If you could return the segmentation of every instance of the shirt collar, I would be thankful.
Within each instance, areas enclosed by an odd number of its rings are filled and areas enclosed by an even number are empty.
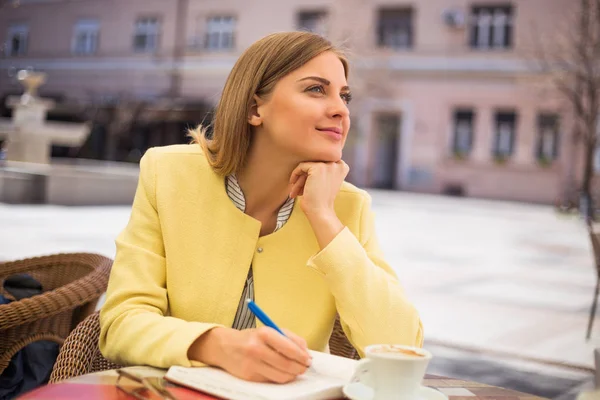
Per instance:
[[[235,174],[232,174],[226,177],[226,184],[227,194],[234,204],[240,211],[245,212],[246,203],[245,202],[245,198]],[[275,230],[280,229],[288,220],[293,210],[293,206],[296,199],[288,197],[286,201],[279,210],[277,218],[277,225]]]

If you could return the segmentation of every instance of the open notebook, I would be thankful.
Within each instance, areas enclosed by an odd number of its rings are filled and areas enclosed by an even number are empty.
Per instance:
[[[250,400],[254,399],[269,400],[315,400],[334,399],[343,397],[342,390],[343,386],[348,383],[354,371],[356,361],[349,359],[318,352],[310,351],[313,358],[312,364],[314,371],[308,371],[291,383],[283,384],[273,384],[249,382],[237,378],[220,369],[209,367],[192,368],[172,366],[164,377],[174,383],[230,400]]]

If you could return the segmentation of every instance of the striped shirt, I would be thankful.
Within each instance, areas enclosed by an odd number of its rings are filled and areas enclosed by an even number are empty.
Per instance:
[[[240,300],[232,327],[237,330],[252,328],[256,327],[255,317],[250,311],[247,306],[246,299],[254,300],[254,282],[252,269],[252,265],[250,265],[249,271]],[[228,196],[239,210],[245,213],[245,197],[234,174],[226,177],[226,188]],[[280,209],[278,213],[276,226],[274,231],[279,230],[288,220],[293,210],[294,202],[294,198],[288,198],[284,204]]]

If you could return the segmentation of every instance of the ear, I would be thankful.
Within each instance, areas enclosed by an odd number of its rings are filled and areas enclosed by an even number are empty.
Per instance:
[[[260,107],[265,103],[256,93],[253,97],[253,100],[248,112],[248,123],[253,126],[257,127],[263,124],[263,120],[260,111]]]

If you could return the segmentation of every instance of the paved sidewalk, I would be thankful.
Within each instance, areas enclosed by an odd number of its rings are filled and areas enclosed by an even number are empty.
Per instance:
[[[371,191],[380,241],[388,260],[396,270],[409,296],[421,313],[425,328],[426,343],[439,358],[431,367],[439,373],[468,375],[476,372],[468,370],[473,364],[499,371],[534,374],[532,393],[554,397],[566,390],[590,384],[594,347],[600,347],[600,318],[596,318],[592,341],[586,342],[584,337],[596,278],[590,246],[584,224],[578,218],[558,216],[551,207],[544,206],[378,191]],[[12,206],[0,204],[0,258],[5,260],[65,251],[91,251],[114,257],[114,238],[127,222],[129,207],[93,207],[69,208],[50,206]],[[483,382],[485,377],[475,374],[475,378]]]
[[[585,342],[585,333],[596,277],[590,244],[584,224],[575,217],[558,216],[551,207],[462,199],[377,192],[374,197],[379,233],[387,256],[395,266],[408,293],[421,311],[426,330],[426,337],[433,342],[450,344],[469,349],[501,353],[548,362],[564,363],[577,368],[593,368],[593,349],[600,346],[600,319],[596,319],[592,340]]]

